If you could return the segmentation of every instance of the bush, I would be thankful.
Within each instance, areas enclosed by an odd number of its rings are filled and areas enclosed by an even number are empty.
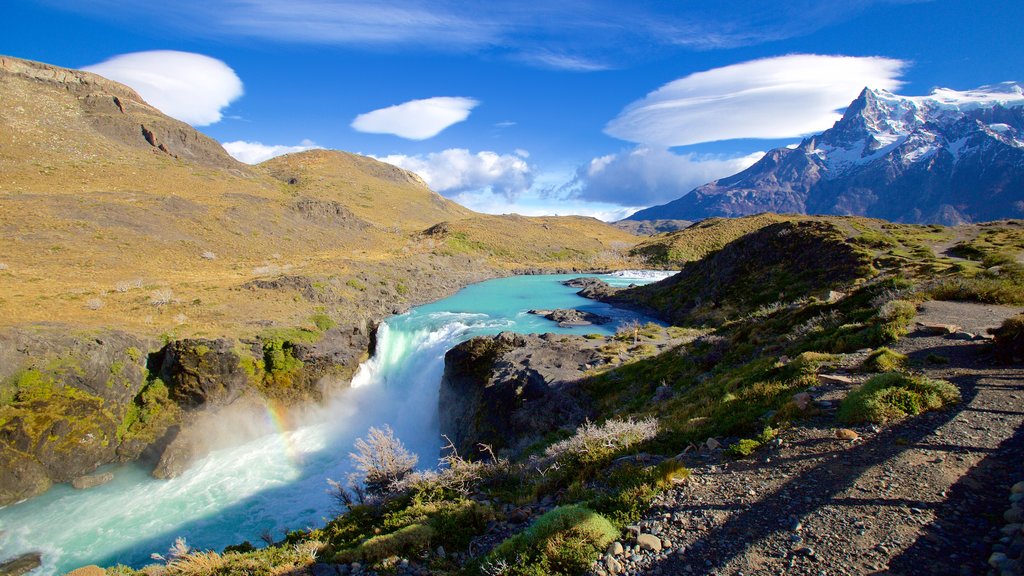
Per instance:
[[[372,537],[358,547],[354,552],[353,556],[357,559],[370,563],[375,563],[394,555],[409,555],[429,548],[437,533],[434,528],[428,525],[412,524],[389,534]],[[348,554],[342,554],[340,559],[347,559]]]
[[[841,421],[849,423],[871,422],[884,423],[931,410],[937,410],[961,400],[959,390],[949,382],[894,372],[888,372],[871,378],[861,386],[851,391],[839,408],[838,417]]]
[[[865,360],[862,365],[862,369],[867,372],[891,372],[899,370],[903,368],[907,361],[907,357],[900,353],[894,351],[887,347],[880,347],[872,352]]]
[[[1004,321],[1000,327],[992,331],[995,337],[996,359],[1002,363],[1010,363],[1024,361],[1024,314],[1020,314]]]
[[[389,426],[385,425],[383,429],[373,427],[369,429],[367,437],[357,439],[354,445],[356,452],[349,454],[357,470],[361,472],[368,492],[378,494],[386,492],[390,486],[412,472],[418,460],[417,456],[407,450]]]
[[[586,507],[571,505],[557,508],[543,515],[528,529],[502,542],[489,556],[482,571],[488,573],[490,567],[501,566],[500,572],[506,576],[574,575],[586,573],[593,562],[608,545],[618,537],[619,533],[607,519]]]

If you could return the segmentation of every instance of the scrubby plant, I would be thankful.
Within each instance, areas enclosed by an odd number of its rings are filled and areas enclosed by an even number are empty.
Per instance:
[[[891,372],[899,370],[905,366],[908,359],[905,355],[894,351],[887,347],[880,347],[869,354],[862,364],[861,368],[867,372]]]
[[[395,437],[391,427],[386,425],[382,428],[370,427],[366,437],[357,439],[354,444],[355,452],[349,454],[356,468],[360,473],[368,491],[372,493],[384,493],[394,483],[401,480],[413,470],[418,460],[416,455],[408,451],[399,439]]]
[[[840,406],[838,414],[839,420],[848,423],[872,422],[884,423],[931,410],[937,410],[961,400],[959,390],[949,382],[896,372],[888,372],[874,377],[849,393]]]
[[[577,465],[585,466],[602,464],[632,447],[654,438],[658,432],[658,421],[652,417],[638,420],[630,419],[610,419],[600,425],[587,421],[578,428],[573,436],[549,446],[545,452],[545,457],[566,466]]]
[[[162,306],[170,304],[174,301],[174,296],[173,291],[169,288],[161,288],[151,292],[150,302],[155,306]]]
[[[504,576],[576,575],[586,573],[595,558],[618,536],[618,532],[608,519],[583,506],[570,505],[557,508],[543,515],[528,529],[502,542],[488,557],[484,564],[483,572],[487,573],[489,567],[500,564],[505,567]]]
[[[995,338],[996,358],[999,362],[1006,363],[1018,362],[1024,360],[1024,314],[1019,314],[1004,321],[1000,327],[992,331]]]
[[[754,438],[747,438],[741,439],[732,445],[726,450],[726,454],[734,458],[739,459],[749,456],[759,448],[772,440],[778,433],[777,429],[770,427],[765,427],[761,434]]]

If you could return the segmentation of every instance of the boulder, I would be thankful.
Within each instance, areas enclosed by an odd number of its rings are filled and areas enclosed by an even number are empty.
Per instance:
[[[479,444],[487,444],[495,450],[516,450],[545,435],[563,428],[573,429],[592,413],[585,397],[577,392],[577,384],[584,376],[585,366],[602,363],[601,354],[581,337],[556,335],[526,335],[503,333],[496,336],[474,338],[452,348],[446,355],[439,400],[441,432],[449,437],[461,455],[477,454]]]
[[[942,336],[956,333],[956,332],[961,330],[961,327],[953,324],[930,323],[918,322],[917,325],[921,331],[931,335]]]
[[[15,557],[0,563],[0,576],[21,576],[34,570],[42,565],[42,555],[38,552],[30,552]]]
[[[859,439],[859,434],[853,430],[842,428],[844,429],[837,429],[835,434],[836,438],[843,440],[852,441]]]
[[[107,483],[113,480],[114,476],[112,473],[108,472],[88,475],[78,477],[72,480],[71,484],[76,489],[83,490],[99,486]]]
[[[794,404],[798,409],[802,411],[806,410],[809,406],[812,400],[812,398],[810,394],[806,392],[801,392],[793,395],[792,400]]]
[[[638,545],[644,550],[655,552],[660,552],[662,549],[662,542],[660,538],[654,535],[645,533],[641,533],[637,538]]]

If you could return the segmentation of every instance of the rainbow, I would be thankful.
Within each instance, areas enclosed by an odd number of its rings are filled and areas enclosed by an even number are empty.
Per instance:
[[[287,459],[295,465],[303,465],[304,453],[295,445],[294,436],[291,432],[293,428],[289,413],[283,403],[273,399],[269,399],[266,403],[266,410],[268,422],[274,429],[283,447],[284,454]]]

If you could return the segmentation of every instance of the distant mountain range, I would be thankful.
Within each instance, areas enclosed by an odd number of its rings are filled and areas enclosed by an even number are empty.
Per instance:
[[[698,220],[715,216],[739,216],[765,212],[850,215],[860,215],[902,222],[955,224],[1024,216],[1024,90],[1020,84],[1009,82],[962,92],[939,88],[927,97],[907,97],[865,88],[832,128],[803,140],[798,146],[774,149],[745,171],[705,184],[672,202],[639,211],[626,220]]]

